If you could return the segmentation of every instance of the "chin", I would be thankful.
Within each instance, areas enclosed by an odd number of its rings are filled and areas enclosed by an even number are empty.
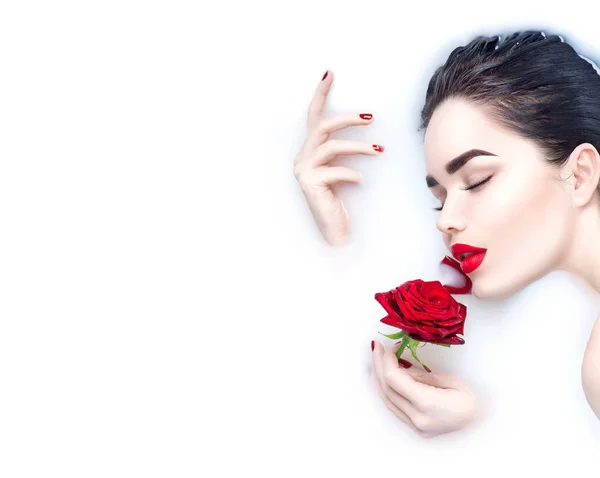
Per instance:
[[[502,284],[497,282],[487,282],[481,279],[472,278],[472,282],[473,284],[471,293],[475,298],[482,300],[496,300],[505,299],[513,295],[523,289],[523,286],[519,284],[513,283]]]

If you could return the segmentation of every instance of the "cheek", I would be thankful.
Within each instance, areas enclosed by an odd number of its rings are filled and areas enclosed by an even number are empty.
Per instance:
[[[479,218],[488,240],[487,244],[489,260],[479,277],[474,275],[473,295],[483,298],[503,298],[510,295],[552,271],[558,257],[565,246],[571,226],[569,222],[570,215],[565,196],[553,180],[522,183],[515,179],[509,188],[498,191],[486,198],[485,205],[481,204],[479,210],[486,215]]]

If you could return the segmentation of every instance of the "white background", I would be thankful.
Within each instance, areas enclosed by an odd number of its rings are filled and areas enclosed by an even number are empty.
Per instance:
[[[441,7],[424,1],[403,8],[399,2],[179,2],[175,1],[31,2],[4,2],[0,17],[0,477],[37,477],[404,476],[524,476],[560,472],[590,476],[598,471],[600,423],[589,409],[581,388],[580,367],[585,344],[600,307],[596,293],[563,273],[554,273],[507,300],[489,303],[461,296],[469,311],[464,346],[450,349],[428,346],[418,352],[433,369],[455,373],[474,387],[485,413],[481,423],[462,432],[429,440],[418,438],[388,411],[372,389],[370,341],[386,328],[378,320],[386,314],[372,296],[410,279],[438,280],[445,249],[435,225],[435,200],[427,190],[418,121],[428,79],[451,51],[479,34],[505,34],[530,27],[561,34],[592,61],[600,58],[597,17],[575,1],[554,9],[546,2],[447,2]],[[304,139],[306,108],[326,69],[336,74],[326,113],[367,112],[376,116],[372,126],[340,132],[336,137],[374,141],[387,149],[381,158],[353,156],[341,161],[364,173],[365,182],[341,190],[351,219],[351,243],[344,249],[329,248],[317,232],[292,173],[293,157]]]

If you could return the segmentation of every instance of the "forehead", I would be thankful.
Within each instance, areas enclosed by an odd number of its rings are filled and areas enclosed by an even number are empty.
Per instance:
[[[482,107],[460,99],[450,99],[437,106],[426,131],[424,143],[424,152],[428,171],[433,174],[448,161],[466,151],[474,148],[486,150],[500,155],[510,147],[516,147],[516,143],[520,143],[519,136],[496,123]]]

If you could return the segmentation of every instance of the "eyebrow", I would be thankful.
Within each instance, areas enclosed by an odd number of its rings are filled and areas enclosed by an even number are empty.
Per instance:
[[[472,149],[466,152],[465,152],[448,162],[446,166],[446,170],[449,175],[453,174],[460,170],[469,161],[475,157],[482,156],[497,156],[496,154],[479,149]],[[438,181],[428,174],[426,177],[427,186],[431,188],[439,185]]]

